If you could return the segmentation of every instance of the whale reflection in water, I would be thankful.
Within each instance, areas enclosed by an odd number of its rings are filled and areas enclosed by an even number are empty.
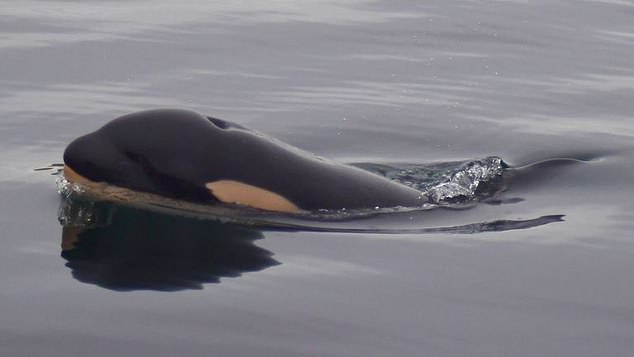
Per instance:
[[[66,266],[72,270],[73,277],[82,282],[117,291],[146,290],[173,291],[189,289],[202,289],[204,283],[219,283],[223,277],[237,277],[244,273],[259,271],[278,264],[272,257],[272,253],[254,245],[254,241],[263,237],[260,232],[242,227],[211,221],[138,209],[107,202],[96,202],[70,198],[62,200],[59,219],[63,227],[61,256],[67,260]]]

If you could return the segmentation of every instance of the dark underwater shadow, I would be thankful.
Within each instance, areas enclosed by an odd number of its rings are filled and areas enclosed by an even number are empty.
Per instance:
[[[272,253],[254,245],[254,241],[264,237],[259,231],[213,221],[160,213],[128,207],[106,202],[95,202],[72,199],[64,199],[60,208],[60,222],[63,227],[61,256],[67,260],[66,266],[72,270],[73,277],[79,281],[118,291],[144,290],[175,291],[187,289],[202,289],[203,284],[218,283],[225,277],[237,277],[246,272],[259,271],[278,264],[272,257]]]

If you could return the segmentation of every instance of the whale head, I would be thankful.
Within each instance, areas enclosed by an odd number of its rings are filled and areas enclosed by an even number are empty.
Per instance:
[[[184,110],[162,109],[134,113],[117,118],[96,131],[78,138],[69,144],[64,153],[64,173],[68,181],[79,183],[101,182],[138,191],[147,192],[175,198],[201,202],[218,201],[243,204],[263,209],[290,212],[299,210],[296,206],[280,195],[270,191],[274,180],[266,175],[266,169],[276,165],[282,153],[288,151],[283,145],[234,123]]]

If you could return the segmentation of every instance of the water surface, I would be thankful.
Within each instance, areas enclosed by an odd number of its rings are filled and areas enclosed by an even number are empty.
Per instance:
[[[634,147],[634,6],[629,1],[367,1],[239,2],[222,5],[199,0],[184,5],[175,1],[85,2],[7,0],[0,10],[0,233],[0,355],[170,355],[383,356],[630,355],[634,345],[634,290],[630,273],[634,268],[633,217]],[[523,172],[494,202],[480,202],[466,209],[438,209],[406,215],[377,215],[355,223],[376,232],[283,230],[237,227],[117,207],[109,223],[92,231],[74,256],[62,249],[63,230],[57,219],[60,202],[53,175],[32,169],[59,162],[66,143],[124,113],[156,107],[181,107],[234,121],[299,147],[342,162],[382,164],[435,164],[497,156]],[[530,221],[551,216],[553,220],[514,229],[476,229],[481,223]],[[382,228],[469,227],[473,229],[381,233]],[[351,222],[337,222],[337,228],[347,228]]]

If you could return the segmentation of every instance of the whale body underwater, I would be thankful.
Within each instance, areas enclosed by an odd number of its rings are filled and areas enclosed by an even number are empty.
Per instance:
[[[84,184],[96,182],[198,203],[225,203],[242,205],[269,211],[292,213],[321,210],[360,209],[379,207],[418,207],[428,201],[422,192],[361,169],[316,156],[231,122],[202,115],[192,111],[171,109],[161,109],[138,112],[118,117],[97,130],[72,141],[64,152],[64,176],[70,182]]]

